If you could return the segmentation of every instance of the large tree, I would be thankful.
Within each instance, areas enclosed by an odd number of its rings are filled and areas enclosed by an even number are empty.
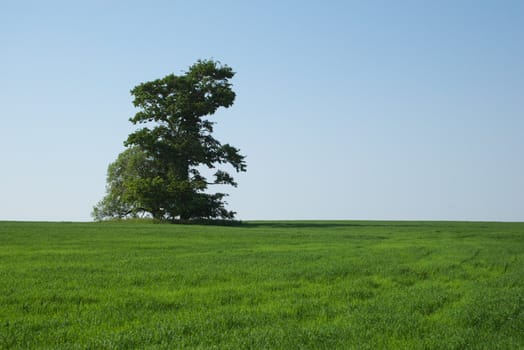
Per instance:
[[[200,218],[232,219],[235,213],[225,208],[224,193],[208,193],[208,185],[237,185],[232,176],[223,169],[217,169],[219,165],[229,164],[236,172],[246,171],[245,158],[238,149],[228,144],[223,144],[212,136],[214,123],[207,118],[213,114],[221,107],[229,108],[234,102],[235,94],[229,81],[235,74],[231,68],[212,60],[199,60],[183,74],[178,76],[171,74],[163,78],[137,85],[131,92],[134,97],[133,105],[140,110],[129,121],[143,126],[130,134],[124,144],[127,148],[108,169],[107,195],[95,208],[93,212],[94,219],[133,216],[148,212],[155,219],[184,220]],[[200,170],[205,168],[214,169],[213,179],[210,181],[203,176]]]

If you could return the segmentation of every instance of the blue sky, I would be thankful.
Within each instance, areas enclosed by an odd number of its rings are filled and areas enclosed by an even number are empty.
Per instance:
[[[1,124],[0,220],[90,220],[91,207],[104,195],[106,168],[124,148],[122,143],[133,127],[128,120],[134,113],[129,90],[138,83],[182,72],[199,58],[214,58],[232,67],[237,73],[233,81],[237,97],[234,107],[215,114],[217,139],[238,146],[247,157],[248,173],[238,175],[239,188],[229,190],[229,206],[243,219],[341,219],[524,220],[524,1],[277,1],[5,1],[0,4],[0,118]]]

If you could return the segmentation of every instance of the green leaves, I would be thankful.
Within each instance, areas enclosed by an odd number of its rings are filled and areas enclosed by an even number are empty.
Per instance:
[[[234,181],[233,177],[226,172],[221,170],[219,170],[213,175],[215,176],[215,180],[214,184],[227,184],[237,187],[237,183]]]
[[[211,194],[205,193],[209,184],[217,184],[237,186],[232,176],[223,170],[217,169],[214,181],[210,183],[196,170],[200,165],[211,169],[221,164],[230,164],[237,172],[246,171],[245,157],[240,154],[240,150],[228,144],[223,145],[212,136],[214,123],[205,118],[211,115],[220,107],[229,108],[233,103],[236,96],[229,81],[235,74],[231,68],[212,60],[199,60],[183,75],[177,76],[170,74],[163,78],[140,84],[130,91],[134,97],[133,104],[140,110],[129,120],[134,124],[147,124],[147,127],[140,128],[130,134],[124,144],[128,147],[110,167],[108,174],[108,194],[97,206],[95,218],[120,217],[126,212],[134,215],[138,212],[147,212],[155,218],[168,220],[202,218],[215,218],[230,219],[235,214],[225,209],[224,194],[220,193]]]
[[[194,119],[215,113],[218,108],[223,107],[227,108],[233,105],[235,94],[231,88],[229,81],[235,74],[230,67],[224,66],[217,62],[210,60],[200,60],[189,68],[188,72],[182,76],[168,75],[163,78],[141,84],[132,89],[130,93],[134,96],[133,105],[141,110],[131,120],[134,124],[154,121],[158,122],[173,123],[180,121],[186,121],[187,127],[196,121]]]

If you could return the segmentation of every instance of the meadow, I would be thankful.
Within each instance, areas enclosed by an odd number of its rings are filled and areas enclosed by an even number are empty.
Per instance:
[[[0,349],[404,349],[524,349],[524,223],[329,221],[305,222],[250,222],[237,226],[168,225],[134,222],[86,223],[40,223],[0,222]]]

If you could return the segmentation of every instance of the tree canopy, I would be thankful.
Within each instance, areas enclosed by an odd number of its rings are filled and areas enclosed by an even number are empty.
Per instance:
[[[233,105],[235,94],[229,81],[235,74],[231,68],[212,60],[199,60],[182,75],[169,74],[163,78],[140,84],[131,90],[134,106],[139,110],[130,120],[133,124],[142,126],[129,135],[124,144],[127,148],[108,169],[106,195],[94,208],[93,215],[96,220],[130,217],[146,214],[160,220],[233,219],[235,213],[226,209],[225,193],[208,193],[209,185],[238,185],[226,170],[217,168],[222,165],[228,165],[238,172],[246,171],[245,156],[240,154],[240,150],[228,144],[223,144],[212,136],[214,123],[207,118],[221,107],[227,108]],[[213,178],[210,182],[200,171],[206,168],[214,170]]]

